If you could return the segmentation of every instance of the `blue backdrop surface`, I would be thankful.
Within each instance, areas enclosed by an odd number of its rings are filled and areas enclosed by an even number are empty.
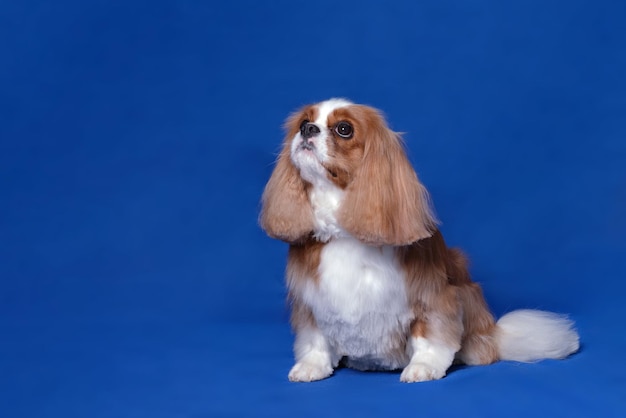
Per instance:
[[[106,417],[459,416],[626,416],[626,325],[626,2],[579,0],[472,1],[223,1],[28,1],[0,2],[0,416],[5,417]],[[524,365],[502,362],[491,366],[456,368],[443,381],[401,385],[398,373],[364,373],[343,369],[327,380],[312,384],[290,384],[286,377],[293,360],[282,279],[287,245],[268,239],[257,226],[259,199],[281,141],[283,118],[300,105],[338,96],[382,108],[394,130],[405,132],[408,154],[431,193],[448,243],[465,249],[472,261],[472,272],[497,316],[516,308],[536,308],[570,313],[582,335],[582,351],[567,360]]]

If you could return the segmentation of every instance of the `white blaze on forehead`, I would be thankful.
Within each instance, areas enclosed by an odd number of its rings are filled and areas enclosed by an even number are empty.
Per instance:
[[[334,110],[352,105],[353,103],[344,99],[333,98],[322,102],[318,104],[318,118],[313,122],[320,127],[326,127],[327,123],[328,117]]]

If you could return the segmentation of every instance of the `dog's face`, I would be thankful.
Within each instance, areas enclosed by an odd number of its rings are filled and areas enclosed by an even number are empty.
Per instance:
[[[287,133],[280,157],[264,192],[261,225],[271,236],[293,243],[307,238],[314,230],[314,216],[309,197],[311,187],[326,187],[330,185],[342,190],[344,194],[337,216],[341,228],[360,240],[373,245],[405,245],[432,235],[436,223],[429,206],[427,192],[421,184],[405,155],[399,136],[388,128],[384,119],[376,109],[339,99],[332,99],[316,104],[307,106],[292,115],[286,122]]]
[[[364,110],[344,100],[330,100],[319,105],[310,105],[293,115],[287,122],[288,137],[291,137],[290,153],[291,161],[299,171],[302,178],[306,181],[313,184],[325,181],[329,181],[341,189],[345,189],[350,183],[363,157],[367,128],[362,125],[368,121]]]

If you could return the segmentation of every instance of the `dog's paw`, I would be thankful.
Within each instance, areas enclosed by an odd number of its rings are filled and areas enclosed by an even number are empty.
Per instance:
[[[402,373],[400,378],[401,382],[407,383],[420,382],[440,379],[445,376],[446,370],[439,370],[435,367],[432,366],[425,363],[411,363],[405,367]]]
[[[294,365],[288,375],[289,380],[293,382],[310,382],[320,380],[329,377],[333,371],[332,367],[328,366],[311,363],[312,362],[301,361]]]

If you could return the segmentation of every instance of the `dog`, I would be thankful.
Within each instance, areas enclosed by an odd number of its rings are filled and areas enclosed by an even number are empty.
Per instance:
[[[526,362],[565,358],[579,349],[579,335],[567,317],[543,311],[519,310],[508,313],[496,322],[485,301],[480,287],[470,279],[465,256],[460,250],[447,247],[431,207],[427,190],[419,180],[405,153],[401,137],[390,129],[379,110],[342,99],[332,99],[306,106],[290,116],[285,125],[287,134],[273,172],[263,192],[259,223],[269,236],[289,243],[286,279],[291,310],[291,322],[295,335],[295,364],[288,374],[289,381],[310,382],[329,377],[340,364],[359,370],[401,370],[401,382],[420,382],[443,378],[454,361],[472,365],[485,365],[501,360]]]

